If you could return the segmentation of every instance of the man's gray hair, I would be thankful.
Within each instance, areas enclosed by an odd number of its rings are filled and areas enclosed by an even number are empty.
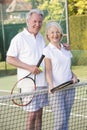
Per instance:
[[[28,24],[28,20],[33,13],[35,13],[41,15],[44,19],[44,14],[42,10],[36,9],[32,9],[27,13],[26,18],[26,23],[28,27],[29,25]]]
[[[36,9],[32,9],[27,13],[26,20],[29,19],[30,16],[34,13],[36,13],[42,16],[43,18],[44,16],[44,14],[42,10]]]

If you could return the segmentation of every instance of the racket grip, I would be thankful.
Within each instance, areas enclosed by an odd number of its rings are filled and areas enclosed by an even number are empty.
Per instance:
[[[45,56],[46,55],[42,55],[38,62],[36,66],[39,67],[41,63]]]

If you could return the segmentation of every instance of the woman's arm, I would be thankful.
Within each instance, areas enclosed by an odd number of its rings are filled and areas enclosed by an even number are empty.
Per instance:
[[[45,58],[45,62],[46,72],[46,78],[49,85],[49,93],[50,91],[53,87],[53,83],[52,74],[52,67],[51,60],[47,58]]]
[[[73,83],[79,82],[78,81],[77,76],[72,72],[72,77]]]

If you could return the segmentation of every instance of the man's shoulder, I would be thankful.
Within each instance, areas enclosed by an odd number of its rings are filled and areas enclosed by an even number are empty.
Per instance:
[[[24,31],[22,31],[18,33],[12,38],[14,39],[18,38],[17,39],[19,38],[20,39],[23,35],[24,37]]]
[[[40,38],[44,39],[42,34],[39,32],[37,36],[39,38]]]

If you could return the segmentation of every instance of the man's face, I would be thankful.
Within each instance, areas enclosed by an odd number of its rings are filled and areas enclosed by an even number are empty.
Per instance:
[[[36,35],[40,30],[42,26],[43,18],[41,15],[34,13],[29,17],[29,18],[27,22],[28,24],[28,31],[33,34]]]

